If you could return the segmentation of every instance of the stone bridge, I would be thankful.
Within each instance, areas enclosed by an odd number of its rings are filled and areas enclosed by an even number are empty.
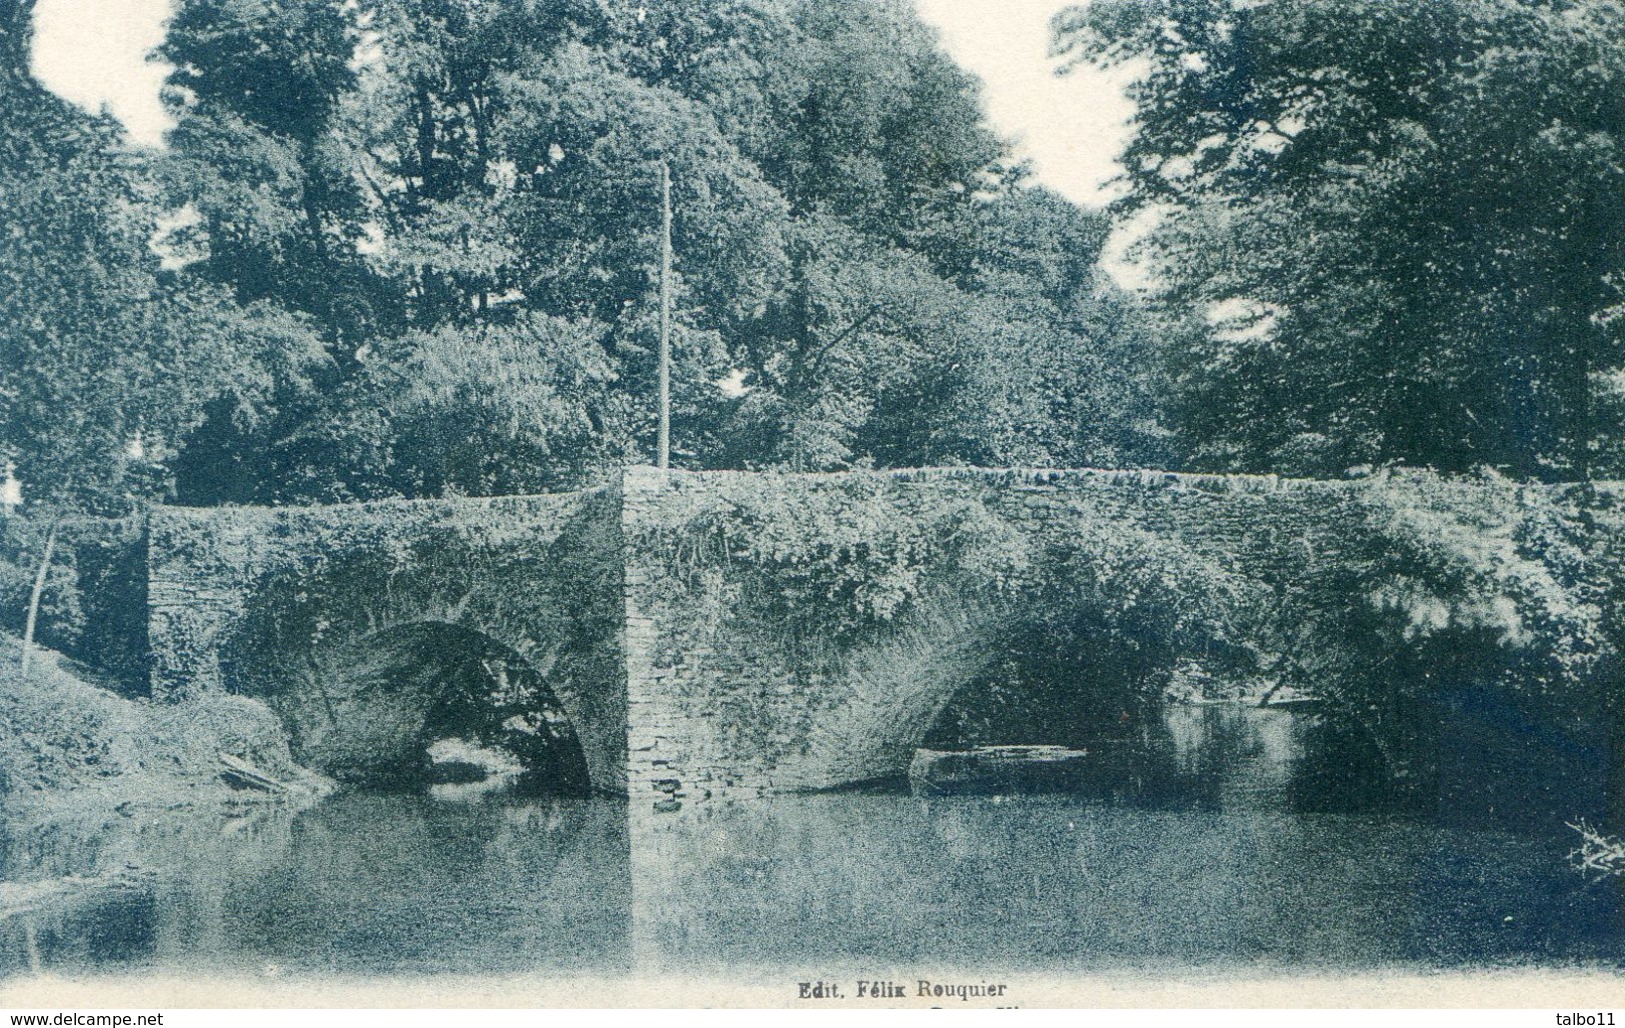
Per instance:
[[[951,707],[973,719],[979,695],[1035,658],[1078,674],[1095,665],[1229,664],[1272,670],[1234,625],[1262,622],[1293,584],[1378,530],[1439,550],[1468,540],[1514,540],[1545,507],[1507,483],[1400,476],[1333,482],[1139,472],[938,470],[807,475],[627,470],[599,488],[547,496],[386,502],[311,508],[158,509],[148,531],[151,681],[155,701],[225,690],[261,698],[283,717],[299,757],[337,776],[362,763],[409,759],[431,730],[574,738],[592,788],[671,804],[689,798],[829,788],[897,775]],[[442,685],[473,665],[485,669],[481,688],[446,696]],[[1273,626],[1274,640],[1290,649],[1302,626]]]

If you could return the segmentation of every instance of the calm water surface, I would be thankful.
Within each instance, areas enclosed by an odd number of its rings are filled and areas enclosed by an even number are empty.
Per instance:
[[[260,808],[230,819],[188,810],[137,819],[110,815],[0,826],[0,879],[16,890],[70,876],[122,874],[121,887],[71,890],[0,916],[0,972],[300,975],[584,971],[599,973],[773,966],[812,973],[837,966],[1074,969],[1277,967],[1288,970],[1625,963],[1625,920],[1616,883],[1589,883],[1567,865],[1568,831],[1507,833],[1458,829],[1389,813],[1305,809],[1304,781],[1336,779],[1335,766],[1306,774],[1302,716],[1228,708],[1175,714],[1161,772],[1110,795],[912,797],[904,791],[793,796],[742,804],[704,804],[670,816],[629,809],[626,801],[342,795],[301,813]]]

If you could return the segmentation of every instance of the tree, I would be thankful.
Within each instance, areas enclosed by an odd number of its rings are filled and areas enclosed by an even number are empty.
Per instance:
[[[1361,2],[1190,0],[1100,0],[1057,17],[1057,47],[1077,60],[1112,66],[1143,58],[1149,68],[1133,87],[1138,130],[1123,155],[1130,192],[1116,213],[1160,219],[1140,251],[1157,277],[1168,393],[1190,463],[1211,469],[1335,474],[1360,463],[1408,463],[1461,472],[1484,463],[1526,477],[1558,479],[1590,475],[1607,429],[1595,417],[1598,385],[1621,361],[1620,332],[1606,317],[1625,250],[1620,147],[1625,118],[1612,84],[1625,68],[1625,22],[1609,3],[1575,0],[1545,5],[1512,0]]]
[[[162,212],[144,155],[129,149],[115,121],[76,110],[43,88],[28,71],[31,1],[10,6],[0,27],[0,259],[0,457],[21,480],[39,548],[24,624],[24,669],[43,595],[53,582],[52,563],[60,523],[77,514],[121,514],[166,496],[171,484],[166,464],[203,419],[205,407],[216,401],[244,422],[267,416],[271,396],[280,388],[301,388],[315,353],[305,325],[258,304],[240,308],[214,288],[175,276],[152,245]]]
[[[351,66],[357,28],[348,7],[319,0],[188,0],[177,7],[158,55],[175,66],[165,87],[165,101],[176,120],[167,169],[174,197],[195,210],[196,220],[185,230],[199,258],[191,272],[231,286],[240,302],[268,300],[313,316],[337,351],[391,323],[389,308],[356,253],[364,215],[362,197],[343,153],[333,143],[341,99],[354,89],[357,73]]]
[[[906,3],[870,0],[834,14],[805,0],[725,0],[716,4],[643,6],[547,0],[495,5],[464,0],[367,0],[344,6],[259,0],[183,0],[165,55],[175,62],[170,203],[199,212],[187,237],[198,276],[230,286],[239,301],[273,303],[313,318],[331,358],[311,393],[278,399],[276,418],[248,427],[217,413],[191,443],[179,478],[190,503],[469,493],[565,486],[653,452],[659,163],[672,169],[676,266],[674,455],[678,466],[847,466],[1005,460],[1119,463],[1140,439],[1113,407],[1121,303],[1094,276],[1103,223],[1030,186],[982,117],[976,83],[953,65]],[[986,417],[991,392],[1009,418]],[[1043,374],[1005,374],[1008,362]]]
[[[112,512],[163,494],[168,484],[159,460],[182,444],[209,402],[222,399],[244,419],[260,418],[277,383],[300,387],[313,354],[303,324],[260,306],[239,308],[217,291],[168,272],[152,245],[162,210],[142,155],[127,148],[115,121],[78,111],[40,86],[22,65],[13,63],[0,80],[0,217],[0,339],[7,350],[0,368],[0,442],[31,497]],[[12,61],[25,61],[26,45],[7,50]]]

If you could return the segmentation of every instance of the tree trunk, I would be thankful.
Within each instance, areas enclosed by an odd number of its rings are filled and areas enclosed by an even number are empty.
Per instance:
[[[54,546],[57,535],[58,526],[54,521],[48,532],[44,552],[32,588],[21,649],[19,683],[25,682],[28,675],[33,641],[39,608],[45,583],[54,552]]]

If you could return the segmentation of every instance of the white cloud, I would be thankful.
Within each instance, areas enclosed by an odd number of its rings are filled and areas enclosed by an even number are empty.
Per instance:
[[[1115,158],[1126,139],[1132,107],[1121,92],[1133,69],[1108,74],[1083,66],[1067,76],[1055,75],[1056,62],[1048,57],[1048,19],[1067,5],[1066,0],[915,0],[923,18],[938,28],[948,53],[985,82],[988,113],[996,128],[1016,143],[1019,154],[1034,161],[1038,180],[1078,203],[1095,206],[1110,198],[1104,183],[1119,171]],[[124,123],[136,143],[158,147],[170,123],[158,96],[167,67],[146,58],[162,42],[164,21],[170,14],[169,0],[37,0],[34,71],[41,81],[60,95],[93,111],[105,106]],[[1129,277],[1126,269],[1113,268],[1120,280]],[[375,42],[363,37],[361,51]],[[1119,252],[1128,240],[1117,240]]]
[[[159,100],[159,91],[168,66],[146,60],[147,55],[163,41],[165,20],[171,15],[168,0],[38,0],[35,16],[35,38],[32,68],[41,82],[61,96],[92,111],[100,111],[104,105],[123,122],[134,142],[159,147],[170,124]]]
[[[1109,198],[1104,183],[1119,171],[1115,158],[1127,137],[1132,106],[1122,92],[1134,69],[1109,74],[1084,66],[1063,77],[1055,74],[1057,62],[1048,57],[1050,17],[1069,5],[1066,0],[915,0],[921,16],[940,31],[945,48],[960,64],[983,79],[989,116],[997,129],[1017,143],[1019,153],[1034,160],[1039,180],[1077,203],[1094,206]]]
[[[1037,180],[1082,206],[1099,206],[1119,193],[1106,183],[1122,170],[1116,159],[1132,131],[1128,123],[1134,107],[1123,93],[1130,80],[1146,71],[1141,61],[1106,73],[1083,65],[1063,77],[1054,73],[1058,62],[1048,56],[1050,18],[1069,5],[1068,0],[915,0],[920,16],[939,30],[945,50],[961,65],[982,79],[988,115],[996,130],[1015,143],[1018,155],[1033,160]],[[1102,256],[1102,265],[1120,287],[1145,290],[1154,284],[1148,273],[1128,260],[1128,252],[1150,227],[1149,216],[1114,230]]]

